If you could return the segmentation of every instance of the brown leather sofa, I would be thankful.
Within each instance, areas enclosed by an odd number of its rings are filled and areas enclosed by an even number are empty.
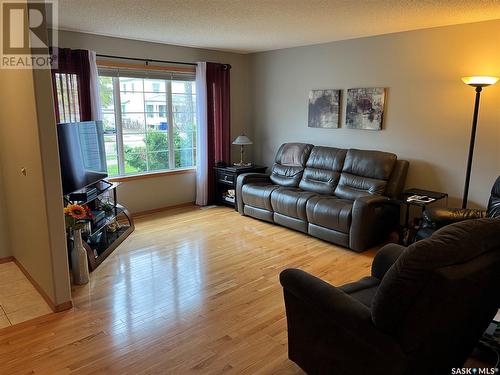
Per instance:
[[[237,206],[240,214],[275,223],[300,231],[330,242],[344,246],[356,251],[362,251],[384,241],[389,233],[399,225],[399,206],[391,202],[389,198],[401,194],[405,181],[409,163],[403,160],[398,160],[396,155],[386,152],[316,146],[302,143],[285,143],[279,148],[270,175],[253,173],[243,174],[238,177],[236,188]]]

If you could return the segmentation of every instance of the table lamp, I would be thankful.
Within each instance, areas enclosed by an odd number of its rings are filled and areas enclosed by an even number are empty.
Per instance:
[[[239,166],[251,166],[251,163],[244,163],[243,159],[244,153],[244,146],[253,144],[253,143],[245,134],[239,136],[231,143],[234,145],[240,145],[240,161],[239,163],[235,163],[234,165]]]
[[[479,106],[480,98],[480,94],[483,88],[495,84],[499,79],[498,77],[484,76],[470,76],[468,77],[462,77],[462,81],[466,84],[475,88],[476,93],[472,127],[469,149],[468,161],[467,166],[466,176],[463,197],[462,208],[467,208],[468,195],[474,148]]]

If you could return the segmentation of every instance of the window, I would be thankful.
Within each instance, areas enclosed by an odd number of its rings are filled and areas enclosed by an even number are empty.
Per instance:
[[[76,74],[62,73],[55,73],[54,79],[55,83],[57,100],[59,116],[59,122],[63,123],[78,122],[80,121],[80,112],[78,88],[78,80]]]
[[[166,105],[159,105],[159,116],[162,117],[166,117]]]
[[[196,120],[194,72],[188,75],[164,73],[153,76],[151,72],[133,71],[115,71],[110,68],[99,68],[100,89],[105,135],[106,157],[109,176],[136,174],[195,166],[196,150]]]

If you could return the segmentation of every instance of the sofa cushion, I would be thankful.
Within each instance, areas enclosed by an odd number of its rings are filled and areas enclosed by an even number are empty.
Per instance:
[[[271,204],[274,211],[280,214],[307,221],[306,208],[307,201],[316,195],[314,193],[305,191],[295,188],[286,188],[282,187],[273,191],[271,195]]]
[[[376,194],[377,195],[383,195],[387,182],[382,180],[378,180],[346,173],[342,173],[340,177],[339,183],[335,191],[335,195],[340,198],[352,200],[355,200],[363,196]]]
[[[306,162],[313,147],[311,144],[297,143],[284,143],[279,149],[275,158],[275,163],[272,168],[270,177],[272,182],[275,184],[288,187],[297,187],[301,179]]]
[[[347,150],[330,147],[325,147],[315,146],[312,150],[306,164],[306,167],[299,185],[300,189],[315,192],[321,194],[333,194],[339,180]]]
[[[347,153],[339,182],[335,190],[335,195],[340,198],[354,200],[362,196],[369,194],[375,194],[384,195],[387,184],[396,163],[397,158],[395,154],[385,152],[365,150],[350,149]]]
[[[341,199],[330,196],[316,196],[309,199],[306,206],[307,219],[309,223],[315,224],[327,228],[345,233],[349,233],[352,219],[352,215],[353,201],[349,200]]]
[[[370,178],[382,180],[388,180],[391,174],[397,159],[395,154],[379,151],[367,150],[349,149],[346,156],[344,164],[343,171],[349,173],[360,176],[364,176]]]
[[[267,183],[250,183],[243,185],[242,190],[242,200],[245,205],[249,205],[255,207],[272,211],[271,200],[271,193],[280,186]]]

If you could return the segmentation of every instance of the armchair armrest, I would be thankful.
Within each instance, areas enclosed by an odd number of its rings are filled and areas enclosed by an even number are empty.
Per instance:
[[[296,269],[286,269],[280,275],[280,281],[283,286],[287,318],[289,357],[308,373],[365,373],[368,368],[371,374],[402,374],[405,364],[405,355],[395,340],[375,327],[372,321],[370,309],[339,289],[303,271]]]
[[[362,251],[385,240],[387,236],[390,232],[398,227],[400,208],[398,204],[387,197],[378,195],[368,195],[357,198],[354,202],[352,212],[352,220],[350,232],[350,248],[357,251]]]
[[[280,281],[284,289],[292,294],[306,305],[313,307],[332,319],[342,323],[343,327],[348,330],[357,331],[361,322],[372,325],[371,316],[371,312],[367,307],[338,288],[304,271],[297,269],[286,269],[280,273]]]
[[[453,208],[431,207],[424,210],[423,214],[423,218],[424,222],[423,227],[430,228],[438,229],[446,225],[470,219],[475,219],[482,218],[486,217],[486,210],[471,209]]]
[[[398,244],[391,243],[384,246],[376,255],[372,263],[372,275],[380,280],[382,280],[386,273],[390,268],[396,261],[406,248]]]
[[[271,183],[270,176],[264,173],[243,173],[238,176],[236,183],[236,201],[238,212],[242,215],[244,214],[243,209],[242,188],[245,184],[257,182],[261,182],[266,183],[266,182]]]

